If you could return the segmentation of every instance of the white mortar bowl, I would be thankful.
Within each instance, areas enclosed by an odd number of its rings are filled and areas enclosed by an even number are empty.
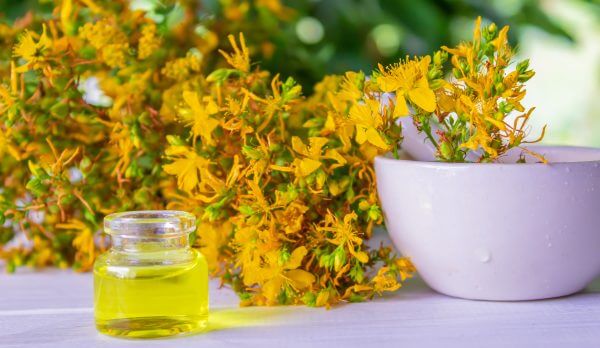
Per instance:
[[[377,157],[375,163],[378,189],[389,233],[395,245],[403,255],[409,257],[426,283],[436,291],[452,296],[470,299],[515,301],[543,299],[567,295],[580,291],[600,273],[600,148],[534,146],[531,149],[546,156],[550,164],[532,163],[516,164],[513,158],[505,160],[513,163],[474,164],[423,162]]]

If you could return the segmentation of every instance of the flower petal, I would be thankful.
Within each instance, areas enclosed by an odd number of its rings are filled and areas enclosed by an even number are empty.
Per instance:
[[[409,91],[408,95],[411,101],[421,108],[428,112],[433,112],[436,107],[436,98],[434,93],[431,89],[427,88],[418,87]]]
[[[285,266],[285,269],[289,269],[290,270],[295,269],[299,267],[303,259],[308,252],[305,246],[300,246],[293,251],[288,261]]]
[[[380,89],[384,92],[393,92],[397,90],[402,86],[401,82],[398,78],[391,76],[378,76],[376,82]]]
[[[291,285],[297,290],[302,290],[308,287],[314,283],[316,279],[314,275],[306,271],[300,269],[290,270],[290,271],[286,272],[286,277],[291,280]]]
[[[262,294],[272,303],[277,303],[277,298],[281,291],[284,284],[282,277],[278,276],[271,279],[262,285]]]
[[[382,149],[388,149],[388,145],[383,139],[377,130],[373,128],[369,128],[366,133],[367,138],[369,142],[370,143],[375,146]]]
[[[293,136],[292,139],[292,146],[293,150],[300,154],[306,155],[308,154],[308,150],[306,146],[299,137],[295,136]]]
[[[356,126],[356,140],[358,144],[363,144],[367,139],[366,132],[367,128],[363,126],[357,125]]]
[[[195,113],[200,111],[201,110],[202,110],[198,96],[196,92],[187,91],[183,91],[183,98],[185,101]]]
[[[404,93],[398,92],[396,96],[396,100],[393,115],[394,119],[395,118],[406,116],[408,116],[409,112],[409,110],[407,106],[406,100],[403,94]]]
[[[309,175],[318,169],[322,164],[320,161],[314,160],[309,158],[305,158],[300,161],[300,168],[301,176],[307,176]]]

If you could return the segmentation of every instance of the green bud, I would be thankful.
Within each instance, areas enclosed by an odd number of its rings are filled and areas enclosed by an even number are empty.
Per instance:
[[[491,24],[484,28],[483,31],[483,36],[486,41],[490,41],[494,39],[496,37],[497,33],[497,27],[495,23],[491,23]]]
[[[334,269],[335,271],[339,271],[346,262],[346,253],[344,249],[339,247],[335,250],[334,255]]]
[[[499,94],[505,91],[505,85],[504,87],[503,83],[498,83],[494,85],[494,87],[497,93]]]
[[[526,73],[529,66],[529,59],[525,59],[517,64],[516,70],[521,74]]]
[[[67,116],[69,111],[69,106],[65,103],[61,102],[53,105],[50,109],[50,113],[55,117],[63,119]]]
[[[243,214],[249,216],[254,214],[254,211],[251,206],[247,205],[243,205],[238,208],[238,210]]]
[[[282,149],[282,147],[281,145],[276,143],[272,143],[269,147],[269,150],[272,152],[276,152]]]
[[[295,99],[300,96],[302,91],[302,87],[300,85],[296,84],[296,82],[292,77],[288,77],[286,81],[282,86],[282,98],[284,102],[286,102]]]
[[[532,78],[534,75],[535,74],[534,71],[530,70],[523,73],[519,74],[518,79],[519,82],[525,82]]]
[[[435,67],[428,71],[428,78],[429,80],[433,80],[441,77],[442,75],[442,71],[438,68]]]
[[[371,206],[368,213],[369,219],[373,221],[378,221],[381,217],[381,212],[378,206],[374,205],[375,206]]]
[[[230,76],[238,73],[238,71],[233,69],[217,69],[207,76],[206,81],[209,82],[215,82],[219,84],[223,83],[224,81],[230,77]]]
[[[362,267],[357,261],[350,271],[349,274],[352,279],[359,283],[362,283],[364,279],[364,271]]]
[[[501,102],[499,106],[499,110],[503,113],[506,114],[511,112],[514,108],[514,106],[506,102]]]
[[[452,71],[454,77],[458,79],[460,79],[463,75],[459,68],[453,68]]]
[[[453,150],[451,144],[450,144],[447,142],[442,142],[440,146],[440,153],[444,159],[449,160],[453,158]]]
[[[430,81],[430,88],[434,90],[438,89],[439,88],[443,85],[444,81],[444,79],[440,79],[442,78],[438,79],[437,79]]]
[[[85,156],[84,156],[80,162],[79,165],[79,169],[84,172],[90,171],[88,170],[91,169],[92,163],[91,159],[89,157]]]
[[[308,306],[310,307],[314,307],[316,304],[316,299],[317,297],[315,293],[313,292],[307,292],[303,295],[302,299],[303,303]]]
[[[443,64],[447,61],[448,55],[449,54],[445,51],[443,51],[439,50],[441,51],[436,51],[433,57],[433,61],[434,65],[439,66]]]
[[[136,171],[133,165],[131,165],[126,169],[125,173],[125,177],[129,179],[135,177]]]
[[[254,148],[250,146],[244,145],[242,148],[242,152],[248,159],[257,160],[263,158],[263,154],[261,151]]]
[[[280,266],[283,265],[288,262],[288,261],[291,257],[291,254],[285,249],[283,249],[280,253],[279,257],[278,262]]]
[[[39,197],[43,195],[43,194],[47,192],[47,188],[38,177],[34,177],[28,181],[26,185],[26,189],[34,195],[34,196]]]
[[[166,138],[167,142],[171,145],[176,146],[181,146],[186,144],[179,136],[167,135]]]

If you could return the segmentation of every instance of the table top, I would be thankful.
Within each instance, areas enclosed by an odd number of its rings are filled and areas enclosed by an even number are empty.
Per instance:
[[[228,288],[219,289],[216,280],[211,283],[211,310],[208,330],[203,333],[190,336],[153,340],[118,339],[99,334],[95,329],[93,319],[93,292],[92,275],[54,270],[39,272],[20,270],[14,275],[0,274],[0,347],[174,347],[221,347],[225,346],[296,347],[438,347],[579,347],[600,347],[600,278],[592,283],[585,291],[572,296],[550,300],[523,302],[491,302],[456,299],[435,293],[419,279],[409,280],[400,291],[370,302],[339,305],[331,309],[300,307],[258,307],[240,308],[235,294]]]

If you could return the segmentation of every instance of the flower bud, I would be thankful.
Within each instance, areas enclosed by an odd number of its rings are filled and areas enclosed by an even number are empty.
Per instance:
[[[483,31],[483,37],[484,37],[486,41],[490,41],[494,39],[496,37],[497,33],[497,27],[495,23],[491,23],[491,24],[484,28]]]
[[[50,109],[50,113],[55,117],[60,118],[65,118],[68,114],[69,110],[69,106],[65,103],[63,102],[62,102],[54,104]]]
[[[463,76],[461,71],[459,70],[461,69],[453,68],[452,71],[454,77],[458,79],[459,79]]]
[[[437,66],[444,64],[446,62],[448,57],[448,53],[445,51],[440,51],[442,50],[435,52],[433,59],[434,65],[438,65]]]
[[[521,74],[526,73],[529,66],[529,59],[525,59],[517,64],[516,70]]]
[[[499,94],[505,91],[505,87],[504,84],[500,83],[496,83],[494,86],[495,89],[498,94]]]
[[[447,142],[442,142],[440,146],[440,153],[444,159],[449,160],[451,160],[453,157],[453,152],[452,145]]]
[[[535,74],[534,71],[530,70],[523,73],[519,74],[518,79],[519,82],[525,82],[532,78],[534,75]]]
[[[433,68],[428,72],[428,76],[427,76],[429,80],[433,80],[437,78],[441,77],[442,73],[440,69],[438,68]]]

